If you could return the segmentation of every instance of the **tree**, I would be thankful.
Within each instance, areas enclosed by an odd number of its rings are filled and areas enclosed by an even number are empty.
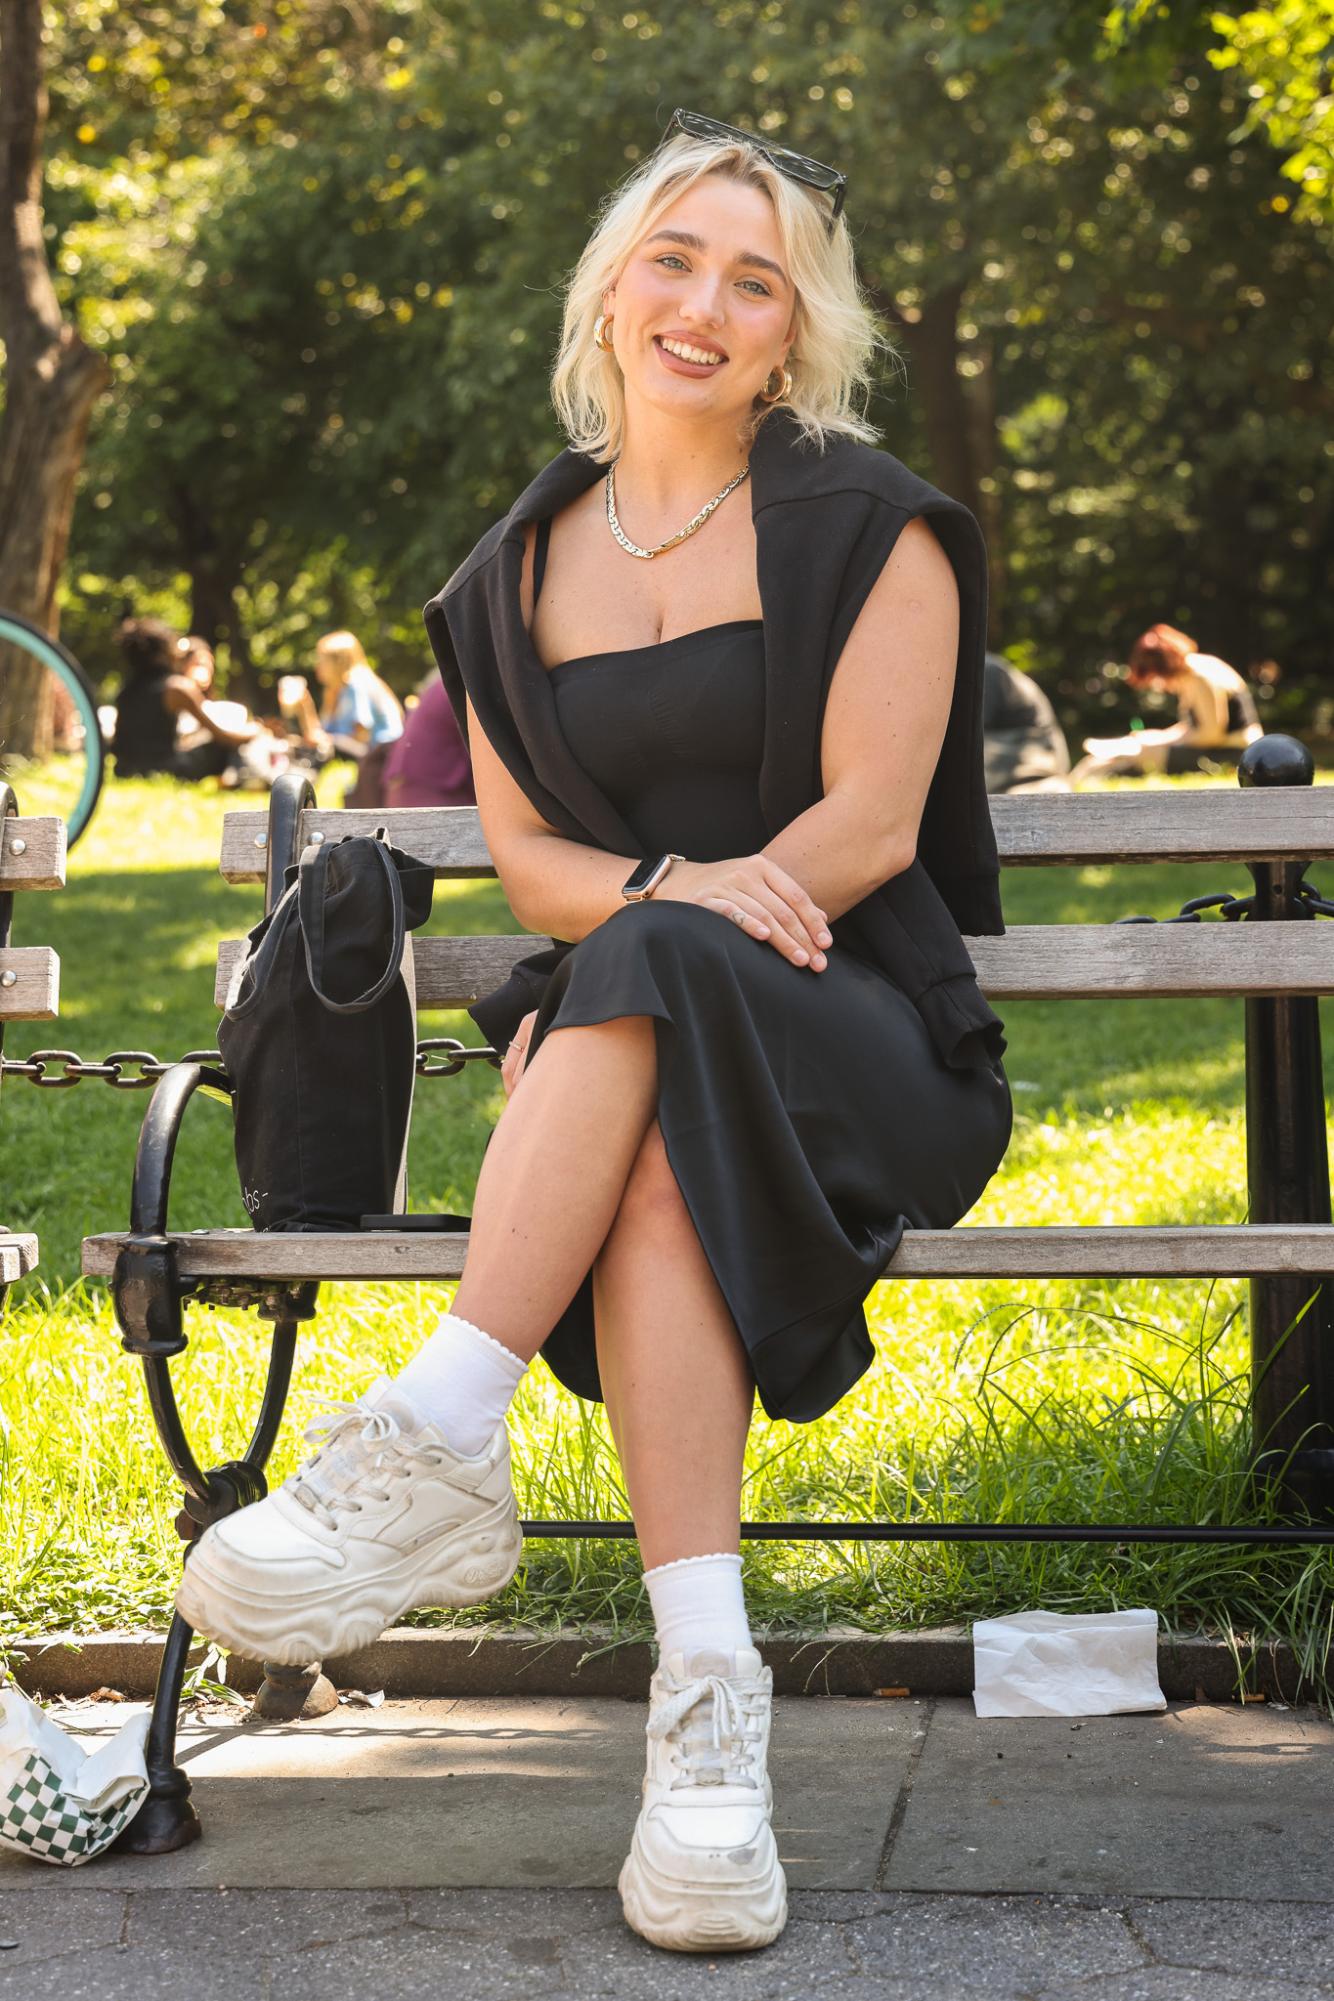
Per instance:
[[[1011,10],[980,0],[837,0],[466,0],[388,0],[373,10],[329,0],[197,0],[193,6],[50,0],[62,43],[52,70],[54,281],[84,335],[112,358],[116,387],[90,439],[66,627],[89,664],[109,667],[106,606],[122,592],[214,634],[261,679],[303,661],[320,623],[358,626],[400,687],[427,668],[419,607],[559,441],[546,390],[562,285],[604,192],[653,142],[674,103],[696,106],[846,168],[859,267],[905,365],[885,368],[873,413],[889,449],[975,508],[992,558],[992,637],[1056,688],[1067,716],[1119,699],[1101,670],[1152,617],[1165,617],[1239,660],[1281,659],[1288,689],[1325,668],[1321,563],[1334,496],[1324,442],[1334,404],[1325,345],[1328,226],[1295,205],[1284,136],[1266,122],[1245,134],[1253,70],[1214,62],[1212,0],[1140,8],[1138,0],[1037,0]],[[1314,114],[1284,86],[1273,106],[1296,103],[1304,143]]]
[[[56,592],[68,542],[76,482],[94,403],[111,378],[107,358],[91,350],[62,315],[48,266],[43,225],[43,150],[48,104],[43,72],[41,0],[0,0],[0,59],[4,88],[0,95],[0,333],[6,352],[6,396],[0,420],[0,604],[56,634],[58,620]],[[0,649],[0,747],[20,756],[43,755],[49,747],[51,707],[44,668],[11,648]]]
[[[1263,126],[1272,144],[1286,153],[1280,172],[1297,187],[1293,206],[1298,217],[1326,222],[1334,220],[1334,0],[1280,0],[1272,7],[1249,10],[1236,17],[1219,11],[1210,17],[1221,44],[1208,55],[1216,69],[1237,66],[1250,85],[1251,113],[1241,137],[1254,126]]]

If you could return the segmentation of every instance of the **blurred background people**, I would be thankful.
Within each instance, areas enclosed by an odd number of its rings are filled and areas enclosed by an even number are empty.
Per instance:
[[[323,635],[315,647],[315,672],[323,693],[318,713],[305,680],[299,675],[284,676],[279,686],[279,704],[298,726],[303,740],[322,761],[333,755],[349,759],[358,766],[356,782],[343,799],[346,806],[372,808],[383,804],[383,769],[388,750],[403,735],[403,710],[392,690],[371,668],[360,642],[351,631],[341,630]]]
[[[240,704],[209,705],[195,676],[187,671],[181,637],[161,619],[147,617],[123,619],[116,636],[124,661],[124,677],[116,702],[111,748],[119,776],[140,776],[163,772],[188,780],[221,776],[242,748],[263,732]],[[212,705],[225,712],[224,718],[209,713]]]
[[[252,729],[229,758],[228,764],[218,778],[224,788],[246,786],[268,788],[291,760],[285,736],[253,718],[242,702],[217,699],[213,693],[217,665],[212,647],[199,635],[190,635],[177,640],[179,669],[198,687],[208,724],[242,736],[252,724]],[[190,710],[182,710],[177,719],[177,751],[193,751],[209,740],[203,727]]]
[[[433,671],[418,689],[415,703],[408,707],[401,736],[389,749],[383,771],[383,803],[390,807],[462,806],[476,803],[469,753],[439,674]]]
[[[983,714],[985,783],[989,793],[1038,790],[1069,790],[1070,758],[1067,743],[1049,699],[1038,683],[999,655],[988,651],[985,656]]]
[[[1127,675],[1131,687],[1167,691],[1176,698],[1179,720],[1161,729],[1141,729],[1117,739],[1084,739],[1085,754],[1071,774],[1071,784],[1114,773],[1180,773],[1198,771],[1208,762],[1236,765],[1245,746],[1264,734],[1250,687],[1236,669],[1219,657],[1200,652],[1191,637],[1162,622],[1143,633],[1132,648]]]

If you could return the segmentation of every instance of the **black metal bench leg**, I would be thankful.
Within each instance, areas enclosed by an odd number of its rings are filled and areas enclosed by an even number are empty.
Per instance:
[[[120,1852],[147,1855],[165,1854],[190,1844],[202,1835],[202,1825],[190,1799],[191,1783],[175,1759],[175,1744],[183,1682],[194,1630],[175,1612],[162,1653],[146,1750],[149,1790],[136,1816],[113,1845]]]
[[[271,1350],[259,1415],[243,1457],[205,1472],[199,1466],[182,1427],[170,1375],[169,1358],[186,1347],[181,1306],[187,1290],[176,1280],[174,1250],[166,1238],[146,1238],[128,1243],[113,1288],[125,1346],[141,1357],[153,1419],[169,1460],[184,1490],[184,1505],[177,1519],[178,1531],[189,1546],[212,1524],[266,1493],[264,1469],[282,1422],[300,1321],[313,1317],[316,1286],[288,1290],[281,1300],[272,1293],[258,1303],[274,1320]],[[194,1632],[179,1614],[174,1614],[162,1654],[147,1747],[150,1789],[139,1811],[115,1845],[123,1852],[152,1855],[170,1852],[199,1838],[203,1828],[190,1800],[190,1781],[176,1761],[175,1744],[185,1670]]]
[[[1253,1470],[1260,1483],[1277,1487],[1284,1504],[1326,1519],[1334,1514],[1334,1277],[1319,1279],[1266,1275],[1250,1282],[1252,1372]],[[1331,1206],[1319,1001],[1311,996],[1260,996],[1245,1001],[1246,1123],[1250,1222],[1330,1224]],[[1247,864],[1255,885],[1250,921],[1312,921],[1302,860]],[[1248,746],[1239,765],[1242,786],[1311,785],[1314,762],[1306,747],[1281,735],[1269,735]]]

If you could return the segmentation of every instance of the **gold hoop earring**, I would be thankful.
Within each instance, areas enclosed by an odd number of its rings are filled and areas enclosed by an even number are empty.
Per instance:
[[[613,344],[610,336],[613,323],[613,316],[599,314],[595,322],[592,336],[594,345],[604,353],[612,352]]]
[[[793,384],[793,379],[788,369],[784,366],[770,372],[759,392],[760,400],[769,406],[785,400],[790,396]],[[782,377],[777,391],[770,391],[770,383],[776,372]]]

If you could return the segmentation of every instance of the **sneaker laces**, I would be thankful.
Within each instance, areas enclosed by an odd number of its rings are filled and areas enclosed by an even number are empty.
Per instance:
[[[672,1788],[734,1784],[758,1788],[759,1781],[754,1762],[760,1749],[760,1709],[765,1691],[748,1688],[718,1674],[707,1674],[676,1685],[652,1711],[646,1728],[650,1739],[671,1740],[680,1775],[672,1780]]]
[[[363,1400],[324,1399],[325,1410],[304,1429],[303,1438],[319,1447],[312,1459],[284,1483],[285,1491],[327,1528],[337,1529],[339,1512],[360,1512],[366,1499],[383,1503],[390,1498],[388,1481],[401,1476],[412,1459],[430,1463],[440,1455],[404,1436],[399,1420],[388,1410],[367,1405]],[[350,1490],[355,1487],[362,1498],[355,1498]]]

